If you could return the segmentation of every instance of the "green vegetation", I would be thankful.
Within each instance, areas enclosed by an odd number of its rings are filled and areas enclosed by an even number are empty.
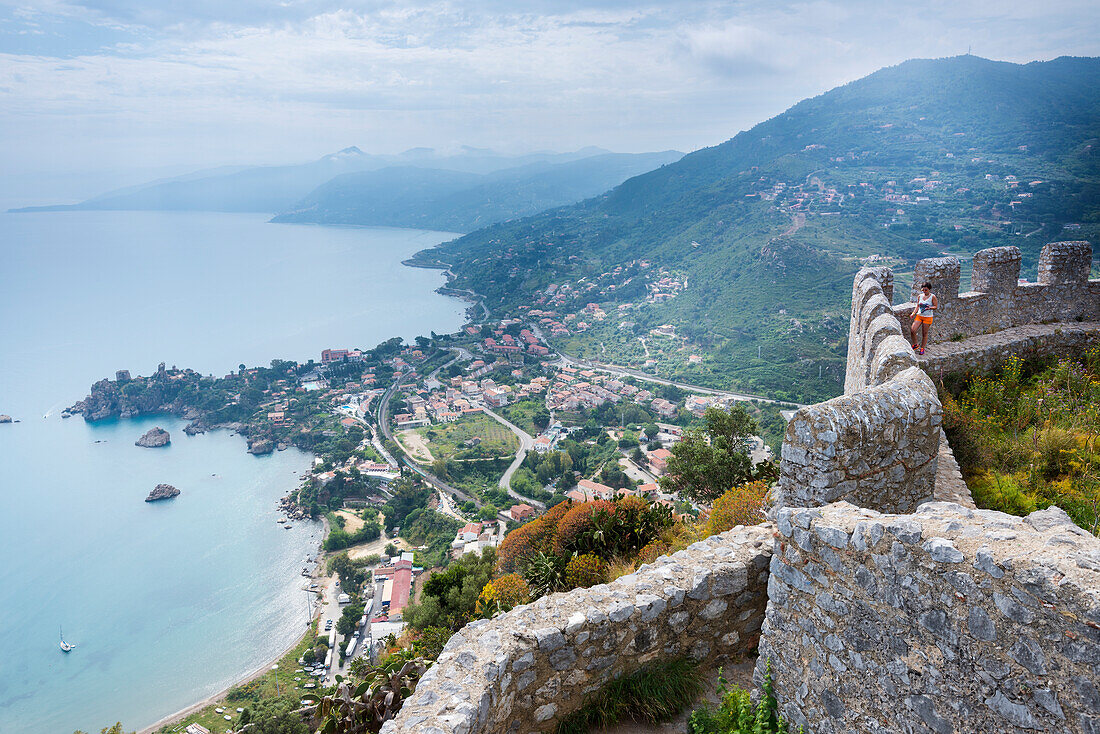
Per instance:
[[[611,682],[586,700],[581,708],[561,720],[556,730],[557,734],[584,734],[596,728],[606,728],[624,720],[632,720],[640,723],[655,724],[670,719],[696,700],[702,689],[702,677],[694,663],[685,658],[675,658],[670,660],[658,662]]]
[[[480,293],[495,315],[518,315],[524,307],[580,315],[589,302],[602,306],[606,319],[583,318],[589,329],[553,339],[568,354],[643,367],[648,354],[649,370],[697,384],[732,387],[781,399],[811,402],[838,394],[842,388],[851,278],[866,257],[885,257],[902,275],[916,259],[947,251],[965,254],[996,245],[1019,245],[1027,272],[1033,272],[1040,247],[1052,239],[1100,239],[1100,163],[1091,144],[1100,134],[1100,60],[1069,57],[1021,66],[966,56],[948,59],[908,61],[805,101],[722,144],[689,154],[678,162],[626,181],[608,194],[580,204],[489,227],[418,255],[422,262],[449,262],[455,275],[451,285]],[[646,299],[664,277],[687,285],[661,299]],[[674,327],[671,336],[652,332],[666,323]]]
[[[426,567],[445,565],[448,559],[450,545],[463,523],[449,516],[428,508],[419,508],[409,513],[401,530],[401,536],[417,547],[426,546],[426,550],[417,551],[418,563]]]
[[[729,685],[719,670],[719,706],[715,710],[707,704],[693,712],[689,721],[688,734],[802,734],[803,730],[801,726],[794,732],[790,732],[788,725],[778,713],[778,705],[774,693],[770,662],[769,661],[758,701],[754,706],[749,692],[735,685]]]
[[[433,457],[437,459],[476,459],[493,458],[514,454],[519,446],[518,438],[509,429],[483,413],[475,413],[461,418],[452,423],[446,423],[415,429],[416,433],[426,440]]]
[[[495,552],[490,547],[480,555],[470,553],[451,563],[446,570],[433,573],[424,583],[418,603],[409,605],[404,612],[404,619],[411,628],[422,631],[432,628],[456,631],[473,619],[478,618],[476,613],[478,599],[484,587],[491,580],[496,561]]]
[[[347,734],[376,734],[385,722],[392,719],[415,688],[417,682],[427,669],[428,663],[408,650],[391,653],[377,665],[356,665],[358,685],[351,681],[344,681],[342,676],[337,676],[338,684],[335,691],[322,697],[311,695],[304,696],[303,700],[314,702],[308,711],[312,716],[319,732]]]
[[[447,483],[484,501],[499,506],[508,506],[509,500],[507,492],[499,488],[499,479],[512,461],[511,457],[504,458],[472,461],[446,460],[438,460],[432,464],[431,472]],[[475,510],[471,503],[468,513],[473,514]]]
[[[357,544],[377,540],[381,535],[381,526],[376,517],[364,521],[364,524],[356,531],[349,533],[340,527],[332,526],[329,533],[324,542],[324,550],[329,551],[340,550]],[[332,522],[331,518],[343,519],[329,512],[330,522]]]
[[[660,478],[659,482],[664,492],[678,492],[699,502],[709,503],[733,487],[743,484],[757,476],[747,453],[747,438],[755,434],[756,424],[743,405],[737,403],[728,412],[715,407],[708,407],[705,413],[705,430],[687,429],[678,443],[673,446],[667,464],[667,474]],[[770,471],[769,464],[765,463],[760,471]]]
[[[1100,525],[1100,349],[1094,348],[1078,359],[1026,363],[1012,356],[998,373],[988,377],[967,376],[944,385],[941,390],[944,413],[944,428],[977,506],[1022,515],[1057,504],[1080,526],[1097,535]]]
[[[549,425],[551,416],[542,399],[524,399],[500,408],[497,412],[526,432],[533,436],[537,435]]]

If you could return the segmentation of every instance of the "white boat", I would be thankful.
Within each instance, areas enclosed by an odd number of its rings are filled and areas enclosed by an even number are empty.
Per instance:
[[[74,649],[76,645],[68,643],[64,640],[63,633],[59,627],[60,642],[59,644],[60,648],[63,652],[67,653]]]

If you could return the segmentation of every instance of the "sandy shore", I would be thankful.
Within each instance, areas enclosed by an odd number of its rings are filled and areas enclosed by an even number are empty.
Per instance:
[[[150,726],[139,730],[138,734],[151,734],[164,726],[172,724],[197,711],[216,703],[227,695],[231,689],[252,681],[268,672],[274,664],[297,646],[306,635],[312,633],[307,631],[276,656],[235,682],[218,692],[200,701],[163,718]]]

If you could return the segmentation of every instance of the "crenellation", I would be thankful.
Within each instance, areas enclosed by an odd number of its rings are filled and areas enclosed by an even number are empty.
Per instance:
[[[1038,283],[1020,283],[1019,250],[1014,247],[989,248],[975,254],[971,291],[959,294],[949,282],[932,280],[933,290],[940,302],[928,340],[930,345],[1033,324],[1100,320],[1100,280],[1088,280],[1092,258],[1092,248],[1089,242],[1058,242],[1045,245],[1040,258]],[[907,329],[920,283],[926,279],[921,273],[943,272],[947,258],[930,258],[918,262],[915,271],[912,301],[892,307],[892,311]]]
[[[1092,245],[1087,241],[1050,242],[1044,246],[1041,252],[1038,267],[1038,283],[1045,285],[1065,285],[1080,284],[1088,281],[1092,263]]]
[[[956,256],[926,258],[918,261],[914,269],[913,281],[910,293],[910,300],[915,302],[921,293],[921,285],[925,282],[930,282],[933,291],[941,302],[954,300],[959,297],[960,279],[960,262]]]
[[[1020,277],[1022,256],[1018,247],[1011,246],[984,249],[974,255],[972,266],[971,287],[973,291],[1009,297],[1017,286]]]

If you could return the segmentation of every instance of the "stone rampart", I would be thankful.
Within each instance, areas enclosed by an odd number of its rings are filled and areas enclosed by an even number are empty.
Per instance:
[[[580,707],[586,697],[610,681],[659,659],[685,655],[709,665],[746,654],[755,649],[766,603],[767,573],[773,546],[773,526],[739,527],[696,544],[605,585],[547,596],[491,620],[475,621],[453,636],[396,718],[382,728],[383,734],[479,734],[552,731],[561,717]]]
[[[955,257],[927,258],[916,263],[909,302],[892,308],[907,330],[921,283],[930,282],[939,302],[929,336],[929,344],[972,337],[1031,324],[1090,321],[1100,321],[1100,280],[1088,280],[1092,262],[1092,246],[1086,241],[1047,243],[1041,252],[1036,283],[1019,284],[1022,260],[1017,247],[1000,247],[983,250],[974,255],[971,291],[959,293],[960,263]]]
[[[844,500],[863,506],[890,511],[910,511],[933,496],[939,448],[941,409],[934,383],[918,366],[917,359],[890,306],[894,278],[887,268],[865,268],[856,275],[853,290],[845,395],[798,410],[788,424],[782,449],[781,475],[775,494],[776,506],[816,506]]]
[[[1100,732],[1100,540],[1076,526],[1056,507],[1022,518],[945,503],[927,503],[912,515],[886,515],[842,503],[816,509],[780,509],[756,678],[759,683],[770,659],[777,697],[784,716],[815,734],[851,732]]]

